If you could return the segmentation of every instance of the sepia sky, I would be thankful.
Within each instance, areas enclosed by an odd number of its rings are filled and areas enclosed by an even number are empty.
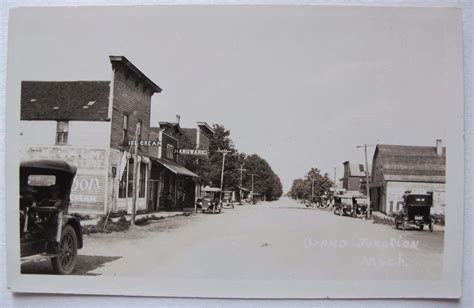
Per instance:
[[[13,11],[10,17],[8,60],[8,89],[19,93],[21,80],[109,80],[112,73],[108,55],[124,55],[164,90],[153,97],[152,124],[162,121],[175,121],[175,114],[180,114],[182,127],[193,127],[197,121],[222,124],[230,130],[237,149],[242,152],[258,154],[267,160],[282,180],[286,192],[294,178],[301,177],[313,166],[333,176],[336,166],[338,179],[342,176],[342,163],[347,160],[364,163],[363,151],[355,146],[361,144],[389,144],[434,145],[437,138],[446,139],[445,116],[453,97],[450,81],[458,70],[451,67],[459,55],[458,10],[337,7],[250,7],[182,7],[114,7],[21,9]]]

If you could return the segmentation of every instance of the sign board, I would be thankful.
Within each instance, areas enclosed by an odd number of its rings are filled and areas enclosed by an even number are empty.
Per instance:
[[[176,149],[175,152],[176,154],[187,155],[203,156],[207,156],[208,155],[208,151],[207,150],[189,149]]]
[[[98,148],[88,148],[61,146],[29,146],[25,157],[29,160],[39,160],[43,159],[54,160],[62,160],[78,168],[72,187],[70,199],[71,203],[70,211],[92,214],[100,214],[104,212],[106,174],[107,175],[105,163],[106,159],[106,150]]]

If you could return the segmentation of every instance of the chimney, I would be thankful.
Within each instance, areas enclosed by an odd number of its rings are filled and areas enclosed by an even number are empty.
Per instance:
[[[442,140],[441,139],[437,139],[436,142],[436,152],[438,156],[442,156],[443,152]]]
[[[180,120],[181,116],[180,115],[176,115],[176,121],[179,125],[180,124]]]

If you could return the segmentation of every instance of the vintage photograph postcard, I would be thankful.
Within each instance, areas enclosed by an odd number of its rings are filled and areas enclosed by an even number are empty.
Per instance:
[[[459,8],[402,7],[219,5],[213,6],[36,7],[11,9],[9,16],[6,112],[6,227],[8,288],[13,292],[236,298],[455,298],[461,297],[464,194],[464,144],[462,12]]]

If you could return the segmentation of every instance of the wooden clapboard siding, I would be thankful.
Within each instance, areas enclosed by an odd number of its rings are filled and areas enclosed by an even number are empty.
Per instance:
[[[123,114],[128,115],[128,140],[134,140],[136,127],[138,121],[142,121],[142,132],[141,136],[142,140],[149,140],[150,123],[151,101],[152,91],[139,81],[137,77],[130,75],[126,76],[124,71],[117,69],[114,75],[113,107],[112,114],[111,148],[121,150],[129,150],[129,145],[123,143],[122,136]],[[148,155],[148,151],[147,147],[140,147],[139,155]]]

